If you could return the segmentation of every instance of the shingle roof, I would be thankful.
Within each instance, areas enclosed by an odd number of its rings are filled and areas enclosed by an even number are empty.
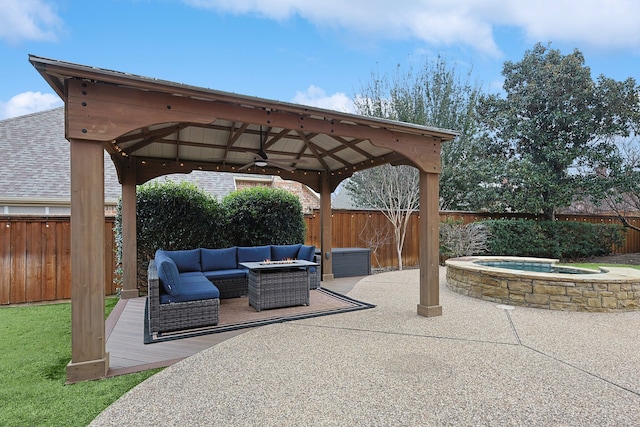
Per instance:
[[[0,198],[15,198],[35,200],[44,199],[70,200],[70,161],[69,142],[65,139],[64,120],[64,107],[30,114],[0,121],[0,155],[4,158],[3,166],[0,170]],[[220,199],[235,189],[234,177],[244,175],[237,174],[197,171],[187,174],[175,174],[157,178],[156,180],[188,181]],[[105,172],[105,201],[110,202],[116,201],[121,196],[121,187],[118,181],[116,171],[109,155],[105,152],[104,158]]]

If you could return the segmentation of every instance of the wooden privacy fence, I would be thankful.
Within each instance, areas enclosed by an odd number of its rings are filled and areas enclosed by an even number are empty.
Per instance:
[[[0,304],[15,304],[70,299],[71,258],[70,239],[70,217],[10,217],[0,218]],[[113,230],[114,218],[105,218],[105,295],[116,294],[116,287],[114,283],[114,273],[116,268],[114,235]]]
[[[397,258],[393,236],[393,229],[382,213],[377,211],[347,210],[334,210],[332,214],[332,242],[334,248],[351,247],[367,247],[372,248],[371,264],[373,268],[397,267]],[[469,223],[489,219],[540,219],[540,217],[523,214],[497,214],[470,212],[445,211],[440,211],[440,221],[453,220],[461,220],[465,223]],[[402,254],[404,266],[418,266],[418,249],[419,224],[420,218],[418,213],[412,213],[407,230],[407,235]],[[615,216],[597,215],[557,215],[557,220],[609,224],[620,224]],[[318,211],[306,217],[307,231],[307,244],[320,245],[320,216]],[[633,253],[640,252],[640,233],[629,229],[626,236],[625,244],[621,247],[614,249],[614,253]],[[627,218],[632,226],[640,226],[640,217]],[[375,253],[373,249],[377,246]]]
[[[28,303],[69,299],[71,270],[70,255],[70,217],[0,217],[0,305]],[[372,248],[371,264],[373,268],[392,267],[398,265],[392,229],[385,217],[378,211],[353,211],[335,210],[332,215],[333,248],[354,247]],[[114,217],[105,217],[105,295],[115,294],[114,273],[116,269],[114,229]],[[409,224],[403,255],[403,266],[416,266],[418,262],[418,238],[419,214],[413,213]],[[456,219],[467,223],[485,219],[514,218],[532,218],[531,216],[521,215],[456,212],[440,212],[441,220]],[[307,232],[306,243],[320,247],[320,214],[316,212],[305,217]],[[614,224],[618,223],[617,218],[609,216],[559,215],[557,220]],[[640,232],[628,231],[625,246],[616,249],[616,253],[631,253],[640,252]],[[640,218],[629,218],[631,225],[640,226]]]

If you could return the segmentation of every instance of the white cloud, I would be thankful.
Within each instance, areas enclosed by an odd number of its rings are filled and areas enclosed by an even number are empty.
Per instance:
[[[40,92],[24,92],[13,97],[6,103],[0,102],[0,119],[10,118],[58,107],[63,105],[62,101],[56,94],[44,94]]]
[[[438,47],[456,45],[467,46],[486,55],[497,57],[502,54],[496,43],[494,31],[499,27],[519,29],[529,41],[540,41],[569,42],[581,45],[617,49],[640,48],[640,33],[637,22],[640,12],[640,3],[635,0],[555,0],[522,1],[506,0],[328,0],[319,1],[299,0],[182,0],[189,5],[235,14],[252,14],[276,20],[284,20],[296,15],[318,26],[355,32],[379,39],[417,39]]]
[[[351,113],[355,113],[355,107],[351,99],[343,93],[339,92],[328,96],[324,90],[311,84],[304,92],[298,90],[292,101],[294,103],[328,109],[342,112]]]
[[[58,16],[53,7],[48,3],[42,0],[0,0],[0,39],[12,43],[17,43],[24,40],[38,40],[51,41],[57,39],[56,33],[62,26],[62,21]]]
[[[542,42],[553,41],[577,42],[599,48],[626,49],[640,49],[640,31],[638,31],[638,19],[640,15],[640,3],[635,0],[583,0],[579,3],[568,0],[539,0],[535,2],[524,2],[517,7],[513,7],[509,14],[512,23],[521,26],[529,39]]]

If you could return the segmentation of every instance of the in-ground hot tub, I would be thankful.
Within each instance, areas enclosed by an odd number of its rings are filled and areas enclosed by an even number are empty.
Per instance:
[[[447,285],[451,290],[464,295],[504,304],[569,311],[607,312],[636,310],[640,309],[640,271],[634,269],[609,267],[593,270],[581,269],[556,265],[557,259],[513,257],[480,256],[476,257],[454,258],[446,261],[447,271]]]

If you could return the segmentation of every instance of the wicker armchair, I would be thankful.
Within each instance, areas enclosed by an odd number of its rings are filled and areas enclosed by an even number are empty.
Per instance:
[[[160,304],[160,282],[158,276],[155,260],[151,260],[149,264],[148,273],[148,296],[147,300],[148,308],[148,316],[149,332],[152,334],[156,333],[214,325],[218,324],[219,312],[219,298],[201,300],[180,302],[164,304]]]

